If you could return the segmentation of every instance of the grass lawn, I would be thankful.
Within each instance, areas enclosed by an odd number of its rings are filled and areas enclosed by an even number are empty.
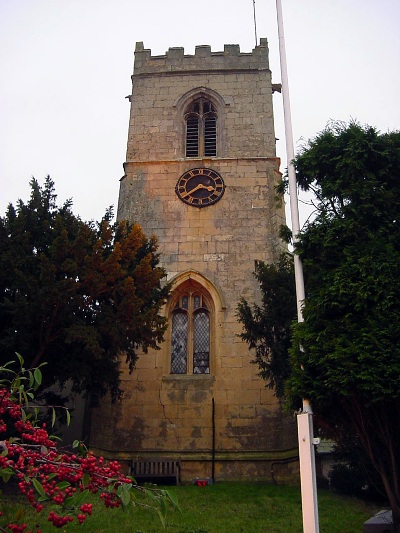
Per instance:
[[[125,511],[121,509],[106,510],[101,503],[94,505],[94,512],[81,527],[76,521],[59,531],[73,532],[116,533],[302,533],[301,497],[299,487],[276,486],[263,483],[246,483],[223,482],[201,488],[194,486],[167,487],[177,495],[181,511],[172,511],[168,514],[165,530],[155,512],[131,507]],[[364,522],[376,512],[377,508],[356,499],[336,495],[327,490],[318,490],[318,498],[321,533],[353,533],[362,532]],[[40,524],[43,533],[58,531],[46,521],[47,513],[36,514],[24,500],[19,500],[23,505],[26,515],[23,521],[29,521],[29,525]],[[13,499],[3,497],[0,508],[5,514],[14,513],[19,506]]]

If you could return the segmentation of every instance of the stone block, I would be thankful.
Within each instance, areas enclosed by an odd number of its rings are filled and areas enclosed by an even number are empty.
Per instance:
[[[364,523],[363,529],[363,533],[390,533],[394,532],[394,528],[392,515],[392,511],[388,510],[382,510],[375,515]]]

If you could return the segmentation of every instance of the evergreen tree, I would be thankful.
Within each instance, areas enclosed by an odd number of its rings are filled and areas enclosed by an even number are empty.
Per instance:
[[[23,354],[26,364],[32,368],[46,360],[43,370],[46,383],[58,383],[62,385],[71,379],[74,390],[89,396],[94,403],[109,390],[115,398],[118,394],[120,357],[124,354],[132,371],[139,350],[146,352],[150,347],[155,349],[162,338],[167,324],[159,312],[169,292],[169,285],[161,283],[166,273],[159,264],[156,237],[147,238],[138,224],[131,225],[124,221],[112,225],[112,210],[108,211],[100,224],[86,223],[72,213],[70,200],[61,207],[57,206],[54,184],[48,176],[42,188],[34,178],[31,182],[31,195],[27,204],[20,200],[15,207],[10,204],[5,215],[0,219],[0,360],[4,363],[14,357],[15,351]]]
[[[306,298],[303,307],[304,321],[293,326],[290,353],[290,364],[287,370],[287,341],[284,333],[277,337],[274,333],[284,327],[289,335],[289,321],[281,321],[281,316],[294,317],[296,311],[288,312],[287,300],[280,297],[280,281],[257,276],[261,285],[263,305],[252,309],[243,300],[239,306],[239,317],[245,328],[242,338],[256,349],[256,361],[267,384],[276,386],[278,391],[284,390],[288,405],[296,409],[301,407],[302,399],[310,400],[315,414],[325,434],[344,446],[350,441],[359,446],[381,479],[392,509],[395,531],[400,532],[400,178],[400,132],[380,134],[375,128],[352,123],[333,123],[308,143],[294,161],[299,186],[314,195],[315,216],[302,230],[295,250],[302,258],[305,275]],[[281,267],[269,265],[268,275]],[[279,191],[284,191],[288,183],[284,181]],[[273,364],[275,356],[280,359],[280,364]],[[282,375],[281,364],[286,370]]]
[[[303,311],[304,322],[295,326],[291,355],[292,371],[286,390],[293,406],[298,405],[301,398],[308,398],[329,435],[339,441],[343,434],[355,436],[381,478],[393,512],[396,533],[400,531],[400,259],[400,132],[381,134],[372,127],[363,127],[354,122],[347,125],[341,123],[331,125],[307,145],[295,160],[298,183],[306,190],[312,190],[315,196],[316,216],[303,230],[296,251],[301,255],[306,275],[306,298]]]
[[[274,388],[277,397],[282,397],[284,393],[284,384],[290,374],[289,354],[288,353],[291,341],[290,332],[290,326],[296,315],[296,301],[293,259],[288,253],[281,255],[277,263],[268,265],[260,261],[256,264],[255,276],[260,286],[262,301],[261,305],[255,304],[251,306],[243,297],[238,306],[238,319],[242,324],[244,330],[240,337],[247,342],[250,349],[255,349],[255,356],[253,363],[258,365],[260,370],[259,375],[266,380],[268,388]]]

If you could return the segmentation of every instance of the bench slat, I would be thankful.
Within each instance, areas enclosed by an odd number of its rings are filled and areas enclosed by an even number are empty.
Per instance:
[[[134,477],[147,478],[163,478],[161,477],[175,478],[177,485],[180,485],[180,460],[151,459],[141,459],[139,460],[133,460],[131,464],[131,472]]]

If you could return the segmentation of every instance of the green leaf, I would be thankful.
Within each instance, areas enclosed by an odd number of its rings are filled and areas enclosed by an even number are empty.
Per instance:
[[[154,491],[150,489],[146,489],[145,494],[146,492],[146,495],[153,503],[158,504],[159,499],[155,492]]]
[[[40,386],[42,382],[42,373],[39,368],[35,368],[34,371],[34,376],[37,386]],[[37,388],[36,386],[35,389]]]
[[[24,518],[25,514],[24,510],[21,508],[19,508],[16,512],[14,516],[14,521],[17,522],[21,521]]]
[[[165,490],[165,495],[172,505],[173,508],[179,510],[180,510],[178,499],[177,495],[173,492],[171,492],[167,490]]]
[[[117,487],[117,494],[121,501],[124,507],[128,506],[131,501],[131,499],[130,490],[132,486],[133,485],[124,483]]]
[[[24,401],[25,405],[28,405],[29,403],[28,398],[23,385],[21,387],[21,391]]]
[[[14,470],[11,470],[13,469],[7,467],[7,468],[2,469],[0,470],[0,474],[4,482],[7,483],[11,478],[14,474]]]
[[[62,481],[64,482],[57,483],[57,486],[60,490],[64,491],[66,488],[71,486],[71,484],[67,481]]]
[[[160,505],[160,510],[162,514],[164,517],[165,519],[167,512],[167,507],[165,498],[161,498],[159,503]]]
[[[65,499],[63,506],[66,508],[76,508],[80,506],[87,498],[89,494],[88,490],[81,491],[83,492],[78,491],[72,495],[72,496]]]
[[[163,528],[165,528],[165,516],[161,510],[162,509],[157,509],[157,513],[159,517],[162,524]]]
[[[82,476],[82,487],[85,488],[87,487],[90,482],[91,477],[89,473],[85,472],[84,472]]]
[[[36,478],[32,478],[32,482],[35,489],[38,493],[39,495],[43,497],[47,497],[47,496],[42,485]]]

